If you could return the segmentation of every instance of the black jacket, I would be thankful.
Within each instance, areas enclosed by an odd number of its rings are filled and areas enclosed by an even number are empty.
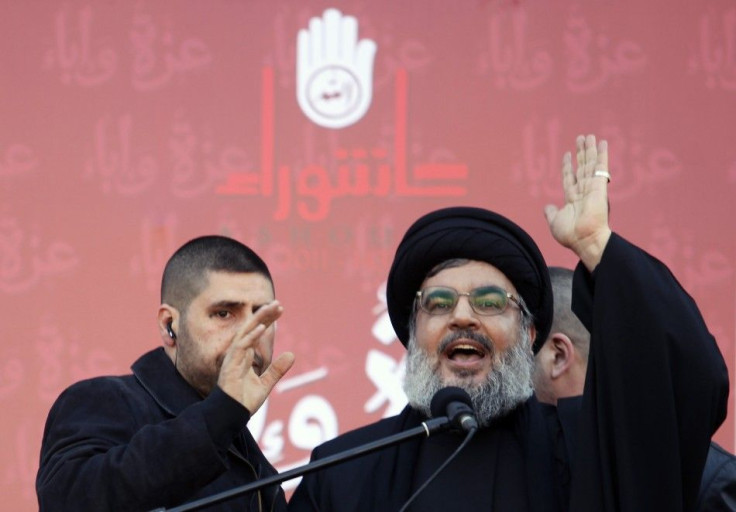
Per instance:
[[[94,378],[76,383],[62,393],[49,412],[42,443],[40,468],[35,482],[41,511],[143,511],[163,507],[167,508],[233,488],[275,473],[245,426],[250,416],[248,410],[216,387],[205,400],[180,376],[163,350],[159,348],[144,355],[133,365],[133,375]],[[272,487],[260,493],[227,501],[206,510],[272,511],[287,508],[281,487]]]

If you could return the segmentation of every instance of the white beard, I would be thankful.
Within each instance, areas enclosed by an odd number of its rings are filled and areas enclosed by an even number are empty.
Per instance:
[[[455,375],[444,382],[439,372],[439,354],[432,356],[416,346],[415,336],[412,332],[409,340],[404,387],[409,403],[412,407],[431,417],[430,406],[432,398],[440,389],[450,386],[457,386],[467,391],[471,398],[480,426],[487,426],[494,419],[505,415],[529,398],[533,393],[534,356],[531,350],[530,336],[527,329],[520,329],[521,333],[517,342],[502,354],[499,362],[495,363],[485,380],[477,385],[472,383],[472,376]],[[486,339],[492,348],[493,343]]]

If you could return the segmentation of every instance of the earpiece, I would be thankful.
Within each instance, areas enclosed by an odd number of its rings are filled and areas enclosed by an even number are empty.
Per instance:
[[[173,330],[172,327],[172,322],[170,321],[166,326],[168,334],[170,337],[170,338],[175,340],[176,339],[176,335]]]

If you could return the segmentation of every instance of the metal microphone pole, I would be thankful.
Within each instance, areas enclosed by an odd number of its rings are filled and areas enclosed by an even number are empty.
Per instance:
[[[381,439],[320,459],[308,464],[226,491],[172,508],[157,508],[150,512],[184,512],[215,504],[252,491],[278,483],[370,453],[392,445],[397,444],[409,439],[423,435],[427,437],[436,432],[449,429],[451,425],[450,420],[446,416],[425,420],[418,426],[400,433]]]

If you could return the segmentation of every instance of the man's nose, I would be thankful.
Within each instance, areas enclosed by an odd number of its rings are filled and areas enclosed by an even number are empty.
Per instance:
[[[471,308],[469,296],[460,296],[457,303],[451,313],[451,324],[465,328],[469,326],[475,326],[479,325],[480,321],[476,312]]]

